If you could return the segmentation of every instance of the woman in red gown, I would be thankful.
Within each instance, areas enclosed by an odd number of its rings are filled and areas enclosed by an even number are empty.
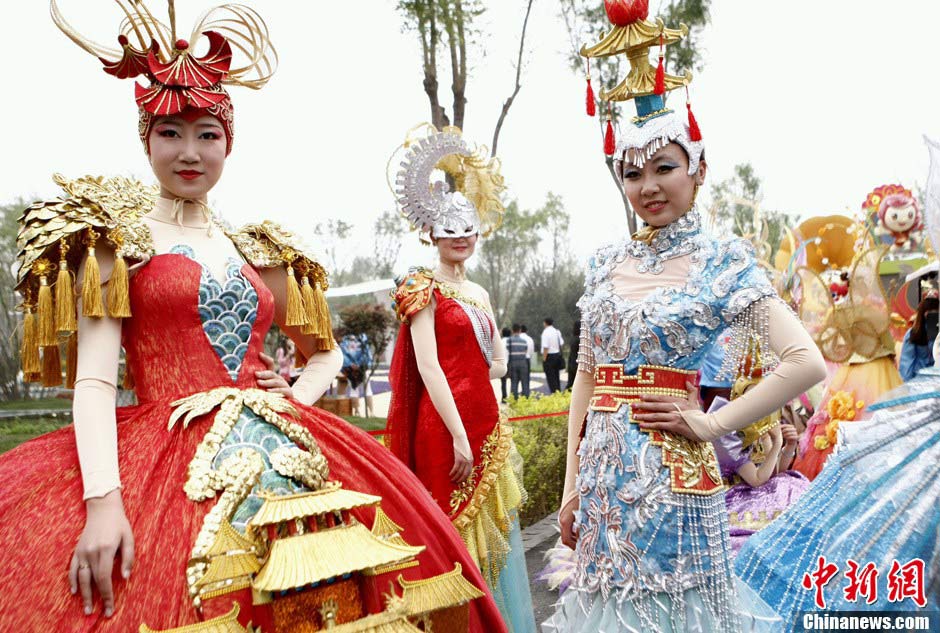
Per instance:
[[[487,291],[466,278],[465,262],[472,256],[479,234],[488,234],[498,223],[502,209],[498,197],[503,188],[497,162],[482,152],[472,150],[455,127],[438,131],[432,128],[422,137],[405,142],[408,149],[395,193],[412,225],[426,230],[438,251],[439,263],[434,270],[415,268],[398,283],[394,305],[402,324],[389,372],[393,393],[388,420],[389,446],[419,477],[444,512],[448,513],[479,566],[511,631],[535,633],[535,626],[518,522],[518,508],[524,500],[521,473],[521,460],[512,443],[510,427],[501,415],[491,381],[506,373],[506,350],[497,328]],[[454,180],[458,191],[451,193],[443,182],[431,186],[429,180],[435,167],[441,169]]]
[[[289,235],[270,222],[231,232],[208,213],[205,201],[232,146],[232,108],[223,84],[248,82],[246,67],[229,72],[238,28],[249,29],[234,49],[252,51],[259,66],[270,60],[266,30],[257,14],[243,6],[229,5],[209,14],[195,31],[209,39],[209,52],[198,60],[187,52],[190,46],[150,16],[147,30],[162,46],[128,42],[137,29],[125,22],[122,48],[111,57],[68,27],[53,0],[53,18],[81,47],[104,58],[106,71],[123,79],[143,74],[152,84],[137,90],[141,116],[140,134],[160,185],[159,190],[123,179],[57,179],[66,192],[62,199],[28,208],[20,234],[20,291],[24,297],[24,374],[51,384],[60,380],[59,336],[70,341],[68,382],[75,381],[74,425],[28,442],[0,457],[0,535],[9,549],[0,573],[0,631],[129,631],[188,627],[228,611],[268,632],[351,621],[375,612],[388,619],[407,615],[393,599],[383,612],[382,596],[370,596],[347,580],[362,569],[362,551],[305,549],[285,567],[267,570],[290,590],[259,590],[259,565],[272,565],[279,540],[363,523],[387,541],[364,537],[378,551],[414,552],[414,557],[386,568],[381,592],[403,593],[407,581],[433,578],[462,567],[463,603],[469,602],[469,630],[506,630],[478,569],[448,519],[410,471],[364,432],[310,405],[320,397],[340,366],[322,293],[327,278],[321,266],[298,249]],[[255,520],[267,501],[312,502],[334,491],[334,481],[354,500],[318,522],[303,523],[315,510],[281,518],[280,531],[267,531]],[[275,321],[308,360],[292,390],[269,369],[262,342]],[[287,612],[279,604],[332,587],[361,592],[353,597],[335,592],[331,609]],[[123,346],[139,404],[115,409],[118,355]],[[228,555],[248,566],[207,592],[212,560]],[[283,576],[325,566],[344,572],[302,587]],[[76,316],[71,280],[76,269],[81,298]],[[232,15],[241,26],[221,37],[211,27],[233,24]],[[235,576],[246,582],[241,593],[230,593]],[[377,533],[390,519],[402,529]],[[388,585],[400,576],[406,579],[398,591]],[[134,15],[147,20],[138,2]]]

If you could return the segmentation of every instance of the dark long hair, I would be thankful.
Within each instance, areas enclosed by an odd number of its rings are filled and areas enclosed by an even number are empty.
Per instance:
[[[918,306],[916,313],[909,340],[912,344],[919,345],[926,345],[930,344],[928,337],[928,329],[933,329],[935,332],[935,328],[928,328],[928,319],[932,319],[935,323],[938,317],[937,311],[940,307],[940,300],[934,297],[929,297],[922,300]]]

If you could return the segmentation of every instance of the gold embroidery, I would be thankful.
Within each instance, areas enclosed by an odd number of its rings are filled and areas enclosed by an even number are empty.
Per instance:
[[[285,418],[282,414],[296,417],[297,413],[292,404],[280,394],[257,389],[240,389],[223,387],[178,400],[172,403],[175,408],[168,421],[170,431],[181,418],[185,429],[194,419],[218,409],[210,428],[198,446],[188,468],[188,476],[183,489],[191,500],[199,502],[214,496],[219,491],[223,491],[218,501],[206,516],[195,543],[190,564],[187,570],[187,579],[193,596],[197,593],[196,584],[207,570],[206,556],[214,541],[222,521],[230,519],[236,508],[248,495],[265,468],[263,458],[253,449],[241,449],[227,459],[217,469],[211,466],[223,440],[233,427],[246,407],[265,421],[279,429],[291,440],[307,449],[309,457],[302,457],[288,449],[275,451],[275,468],[286,476],[296,476],[307,486],[315,489],[321,487],[328,477],[328,465],[312,435],[306,428]]]

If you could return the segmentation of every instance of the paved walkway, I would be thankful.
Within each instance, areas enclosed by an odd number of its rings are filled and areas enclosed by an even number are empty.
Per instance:
[[[537,624],[546,620],[553,611],[553,605],[558,599],[558,593],[549,589],[545,583],[536,581],[535,578],[545,565],[544,555],[556,542],[559,534],[557,526],[557,512],[552,514],[523,530],[522,537],[535,619]]]

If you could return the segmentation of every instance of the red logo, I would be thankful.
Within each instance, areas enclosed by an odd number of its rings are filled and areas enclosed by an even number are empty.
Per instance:
[[[847,562],[848,568],[844,574],[849,581],[848,586],[844,588],[845,599],[850,602],[857,602],[860,595],[866,599],[866,604],[873,604],[877,599],[877,582],[878,572],[874,563],[870,562],[860,569],[859,565],[856,561],[849,559]]]
[[[914,559],[901,566],[897,561],[893,561],[887,576],[888,602],[900,602],[906,598],[911,598],[915,604],[921,607],[927,606],[924,587],[924,580],[925,562],[920,559]]]
[[[824,556],[820,556],[817,561],[817,566],[816,571],[804,574],[802,581],[802,586],[807,590],[815,588],[815,595],[814,599],[817,608],[822,609],[826,608],[825,599],[823,593],[823,587],[833,579],[838,573],[838,566],[827,562]]]

